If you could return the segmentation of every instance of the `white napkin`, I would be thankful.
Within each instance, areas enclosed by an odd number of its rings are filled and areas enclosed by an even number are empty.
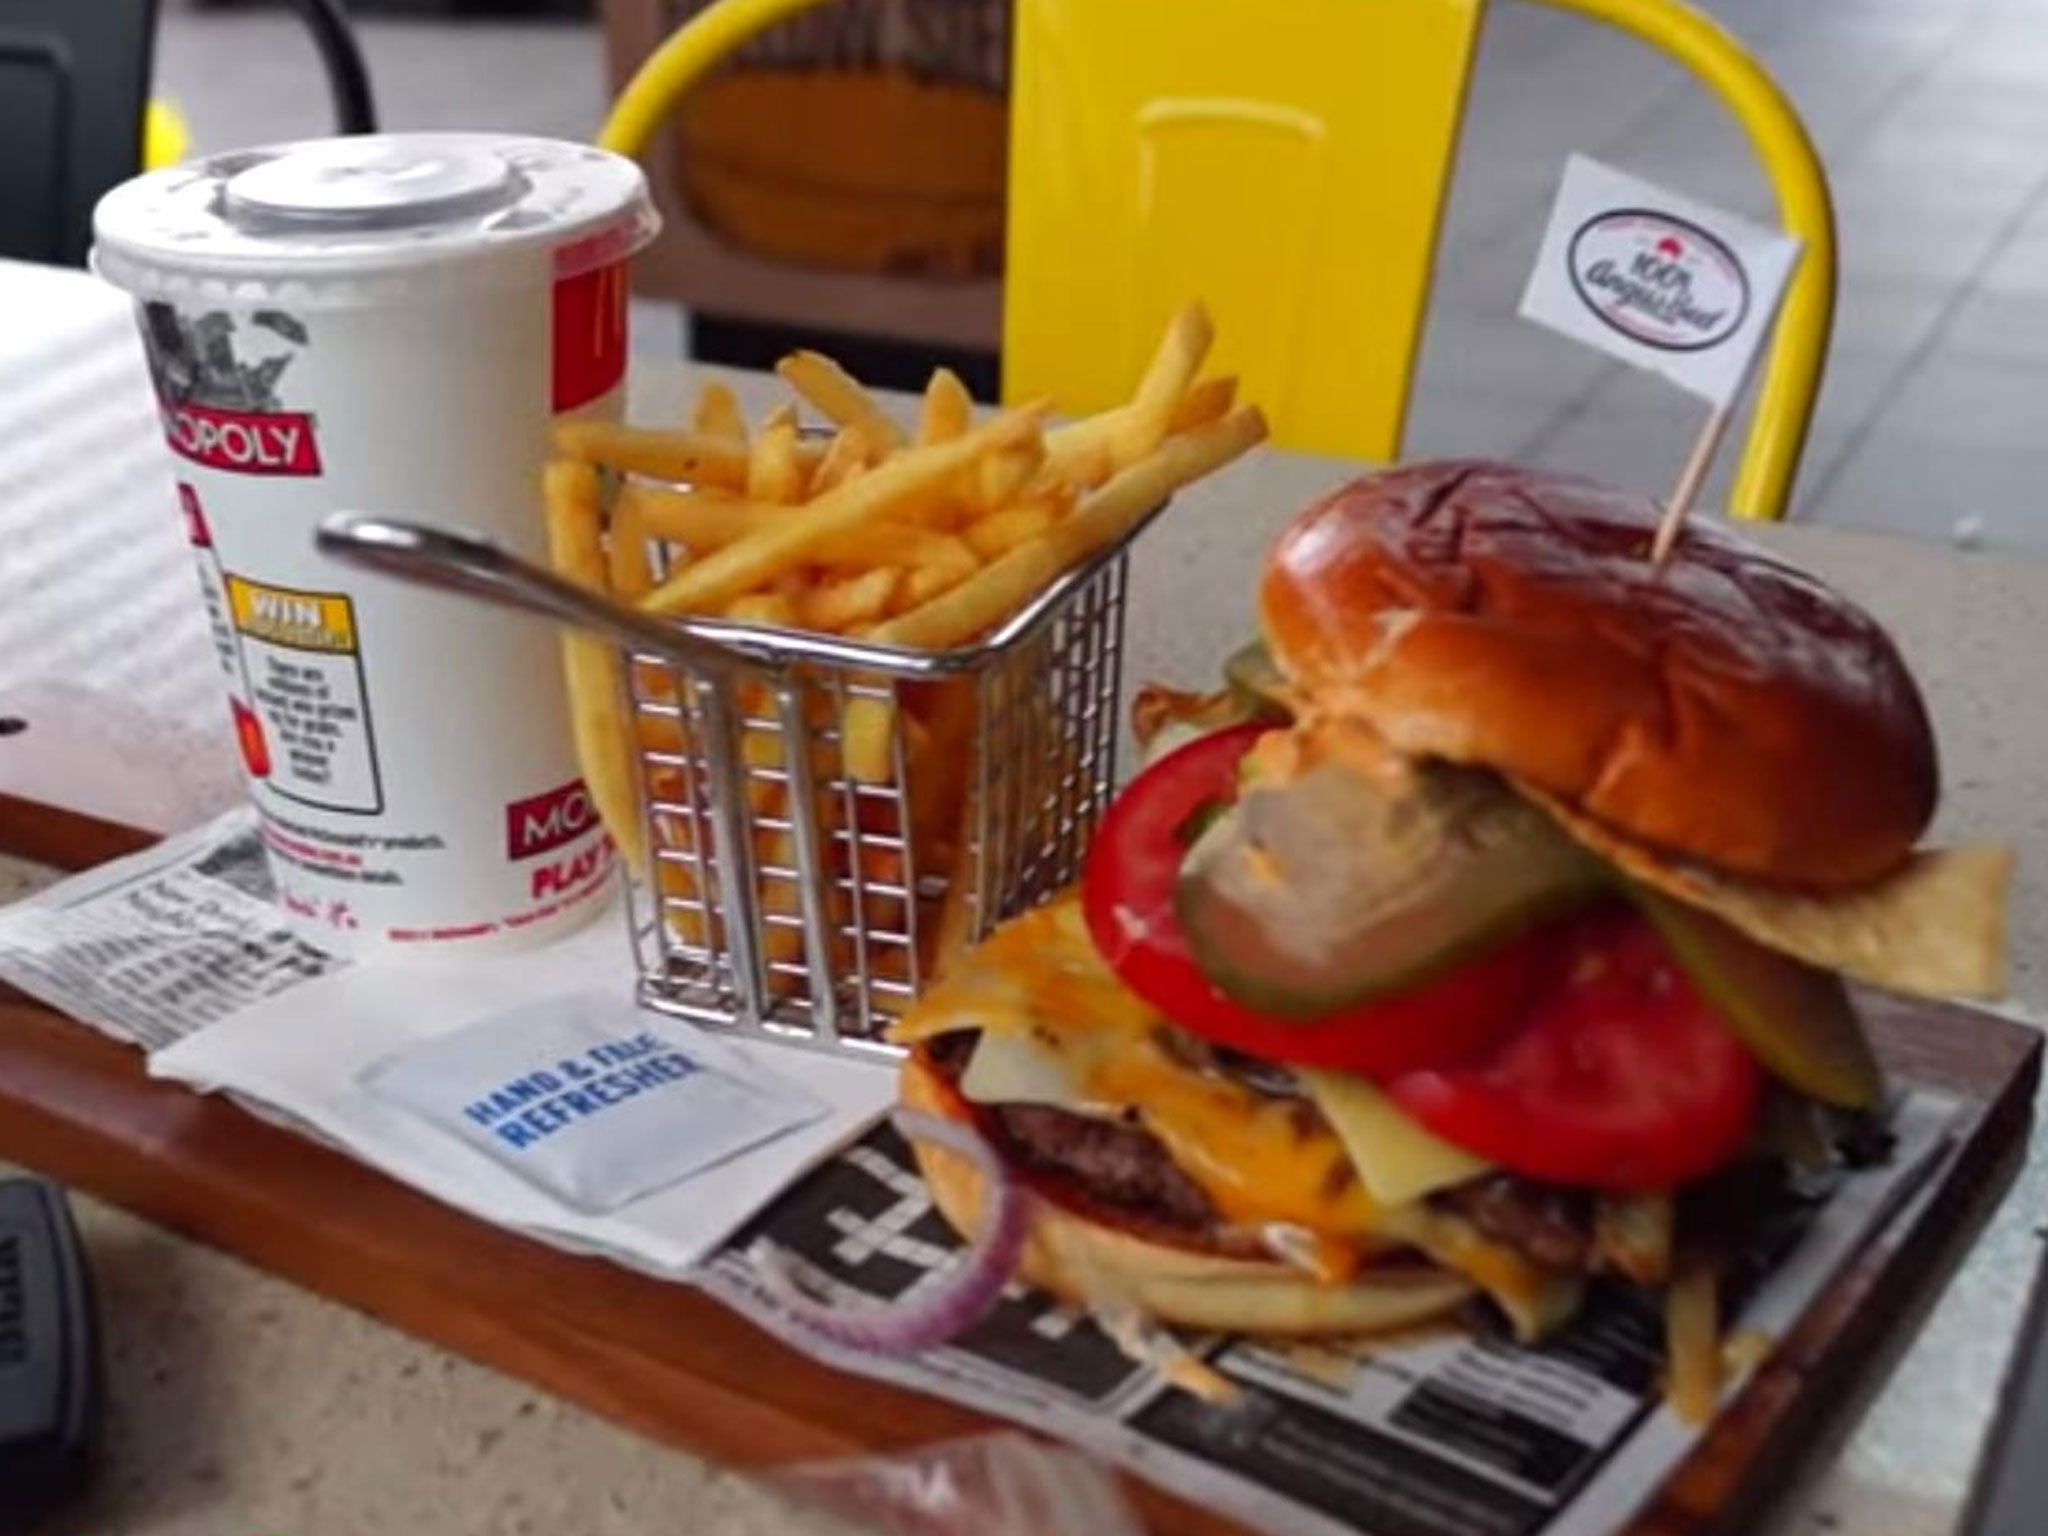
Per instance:
[[[558,997],[566,1010],[598,993],[627,1006],[634,976],[622,921],[615,912],[555,945],[512,956],[366,962],[261,1002],[152,1056],[150,1073],[209,1091],[228,1091],[317,1132],[365,1162],[465,1212],[573,1251],[596,1253],[659,1276],[679,1278],[800,1175],[858,1134],[894,1100],[894,1072],[871,1063],[724,1037],[705,1044],[706,1055],[727,1051],[763,1080],[781,1080],[824,1107],[817,1119],[726,1157],[710,1172],[669,1184],[602,1215],[578,1210],[463,1140],[359,1085],[365,1070],[403,1051]],[[663,1018],[660,1032],[704,1041],[702,1032]]]

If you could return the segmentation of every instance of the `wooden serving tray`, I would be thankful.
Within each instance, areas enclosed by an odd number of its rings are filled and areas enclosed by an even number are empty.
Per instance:
[[[230,1103],[145,1077],[140,1054],[0,987],[0,1154],[551,1392],[653,1438],[743,1466],[890,1451],[989,1428],[992,1420],[938,1400],[835,1372],[785,1347],[699,1292],[546,1247],[464,1216],[341,1155],[254,1118]],[[1882,1059],[1898,1080],[1950,1090],[1971,1106],[1968,1123],[1907,1225],[1895,1224],[1851,1262],[1630,1530],[1629,1536],[1737,1536],[1786,1481],[1799,1451],[1892,1354],[1899,1320],[1916,1318],[2010,1182],[2030,1124],[2043,1043],[2037,1031],[1966,1009],[1869,997],[1864,1006]],[[147,845],[150,835],[0,795],[0,849],[75,870]],[[1131,1478],[1126,1487],[1150,1529],[1203,1536],[1238,1530],[1216,1515]]]

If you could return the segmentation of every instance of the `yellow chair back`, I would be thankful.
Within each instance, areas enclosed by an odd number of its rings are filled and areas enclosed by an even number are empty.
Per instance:
[[[1170,310],[1199,294],[1219,319],[1217,364],[1267,409],[1278,444],[1385,461],[1397,455],[1483,0],[1016,0],[1002,380],[1010,400],[1051,394],[1075,412],[1110,405],[1124,393]],[[1807,244],[1765,370],[1729,510],[1749,518],[1782,516],[1805,437],[1831,327],[1835,262],[1831,206],[1818,161],[1793,109],[1763,70],[1722,27],[1677,0],[1545,0],[1631,33],[1688,68],[1738,116],[1774,186],[1785,226]],[[626,86],[600,142],[637,156],[670,106],[717,62],[764,27],[825,0],[720,0],[672,35]]]
[[[1398,455],[1410,377],[1429,290],[1436,233],[1482,6],[1479,0],[1376,4],[1296,0],[1016,0],[1002,363],[1006,397],[1056,396],[1066,410],[1095,411],[1124,397],[1174,308],[1199,295],[1218,319],[1215,368],[1239,375],[1244,395],[1262,404],[1280,445],[1387,461]]]
[[[174,104],[159,98],[152,98],[146,103],[144,120],[142,166],[146,170],[156,170],[180,163],[190,152],[190,136],[184,118]]]

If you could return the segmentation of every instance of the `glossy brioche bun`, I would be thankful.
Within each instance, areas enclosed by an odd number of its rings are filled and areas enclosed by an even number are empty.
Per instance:
[[[1863,885],[1899,864],[1927,825],[1939,791],[1935,746],[1922,700],[1895,647],[1873,620],[1828,587],[1703,519],[1693,520],[1661,574],[1647,559],[1658,508],[1647,498],[1569,476],[1484,461],[1423,462],[1352,482],[1306,510],[1284,531],[1270,553],[1259,598],[1265,638],[1277,664],[1317,708],[1362,719],[1402,753],[1495,769],[1533,785],[1608,828],[1663,851],[1768,882],[1821,889]]]
[[[1421,1262],[1370,1268],[1356,1280],[1330,1286],[1278,1261],[1247,1260],[1148,1241],[1134,1233],[1060,1205],[1052,1194],[1036,1184],[1021,1272],[1023,1279],[1081,1308],[1111,1300],[1133,1305],[1153,1319],[1192,1328],[1285,1335],[1348,1334],[1391,1330],[1442,1314],[1475,1294],[1470,1282]],[[972,1162],[944,1148],[913,1142],[920,1168],[941,1214],[964,1237],[982,1230],[986,1181]],[[905,1106],[966,1124],[971,1119],[959,1097],[915,1049],[903,1066],[898,1093]]]

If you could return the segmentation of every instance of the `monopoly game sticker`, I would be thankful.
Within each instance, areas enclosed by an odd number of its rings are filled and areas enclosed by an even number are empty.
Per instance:
[[[313,477],[323,473],[313,414],[287,408],[279,389],[285,373],[310,343],[307,328],[298,317],[281,309],[261,309],[244,318],[225,310],[187,312],[161,300],[141,305],[143,339],[166,439],[172,450],[189,461],[226,473],[266,476]]]

